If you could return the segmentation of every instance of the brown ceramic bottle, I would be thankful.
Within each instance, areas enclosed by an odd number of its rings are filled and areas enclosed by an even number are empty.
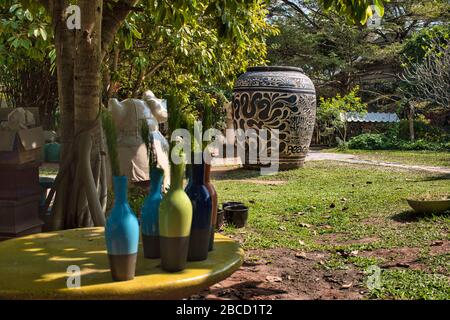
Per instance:
[[[205,184],[207,189],[210,194],[212,203],[212,215],[211,219],[212,223],[211,228],[211,233],[209,245],[209,251],[212,251],[214,247],[214,243],[215,227],[217,222],[218,200],[217,193],[214,186],[213,185],[210,180],[211,170],[211,164],[206,164],[205,167]]]

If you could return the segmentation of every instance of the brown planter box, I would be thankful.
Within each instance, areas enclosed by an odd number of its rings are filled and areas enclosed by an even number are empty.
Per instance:
[[[0,200],[0,236],[7,237],[15,237],[19,235],[23,235],[24,232],[41,232],[42,221],[39,218],[39,211],[40,193],[18,200]]]
[[[43,148],[36,148],[38,149],[28,150],[24,150],[14,151],[8,152],[0,151],[0,164],[22,164],[35,161],[39,159],[41,159],[41,149]]]
[[[44,132],[39,122],[39,108],[23,108],[26,110],[31,112],[34,116],[36,123],[36,127],[16,131],[4,130],[0,130],[0,164],[21,164],[38,160],[42,158],[43,147],[44,143]],[[6,122],[10,113],[15,109],[11,108],[0,108],[0,122]]]
[[[39,183],[39,170],[40,162],[31,162],[26,164],[16,165],[0,165],[0,200],[18,200],[28,196],[34,195],[41,192],[42,190]]]
[[[39,160],[41,157],[41,149],[44,143],[44,135],[42,127],[37,127],[33,128],[16,131],[6,131],[4,130],[0,131],[0,164],[22,164]]]

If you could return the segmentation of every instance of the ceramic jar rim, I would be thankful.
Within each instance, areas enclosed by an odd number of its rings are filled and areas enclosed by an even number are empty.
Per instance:
[[[268,72],[273,71],[282,72],[291,71],[303,73],[304,72],[302,68],[297,67],[285,66],[256,66],[254,67],[249,67],[247,70],[247,72]]]

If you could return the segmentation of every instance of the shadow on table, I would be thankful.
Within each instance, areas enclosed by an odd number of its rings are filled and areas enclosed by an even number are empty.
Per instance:
[[[28,279],[19,285],[23,287],[29,286],[31,291],[46,291],[58,290],[67,288],[67,279],[71,274],[67,272],[68,266],[79,266],[82,272],[81,283],[83,287],[95,285],[114,283],[111,277],[108,258],[105,247],[103,232],[88,232],[81,230],[72,230],[67,233],[53,233],[41,234],[39,240],[24,238],[15,240],[13,252],[23,252],[15,262],[21,270],[21,274],[27,275]],[[198,288],[204,288],[218,282],[232,273],[240,264],[239,247],[237,243],[229,244],[233,240],[219,238],[215,243],[215,250],[211,252],[207,260],[199,262],[188,262],[186,270],[173,274],[178,281],[183,281],[178,276],[193,270],[200,269],[204,271],[198,281]],[[140,244],[136,273],[136,277],[169,274],[160,268],[160,259],[144,259],[142,247]]]

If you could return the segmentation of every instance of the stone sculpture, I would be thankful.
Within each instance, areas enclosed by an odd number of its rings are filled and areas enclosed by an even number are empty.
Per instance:
[[[109,99],[109,108],[112,114],[117,130],[117,141],[120,167],[123,172],[131,182],[149,181],[149,161],[147,149],[140,133],[141,121],[146,121],[149,127],[152,144],[158,166],[164,170],[166,178],[169,176],[168,156],[169,144],[159,130],[159,124],[167,121],[168,115],[165,101],[156,97],[152,91],[146,91],[143,95],[142,99],[136,99],[132,98],[121,101],[114,99]]]

